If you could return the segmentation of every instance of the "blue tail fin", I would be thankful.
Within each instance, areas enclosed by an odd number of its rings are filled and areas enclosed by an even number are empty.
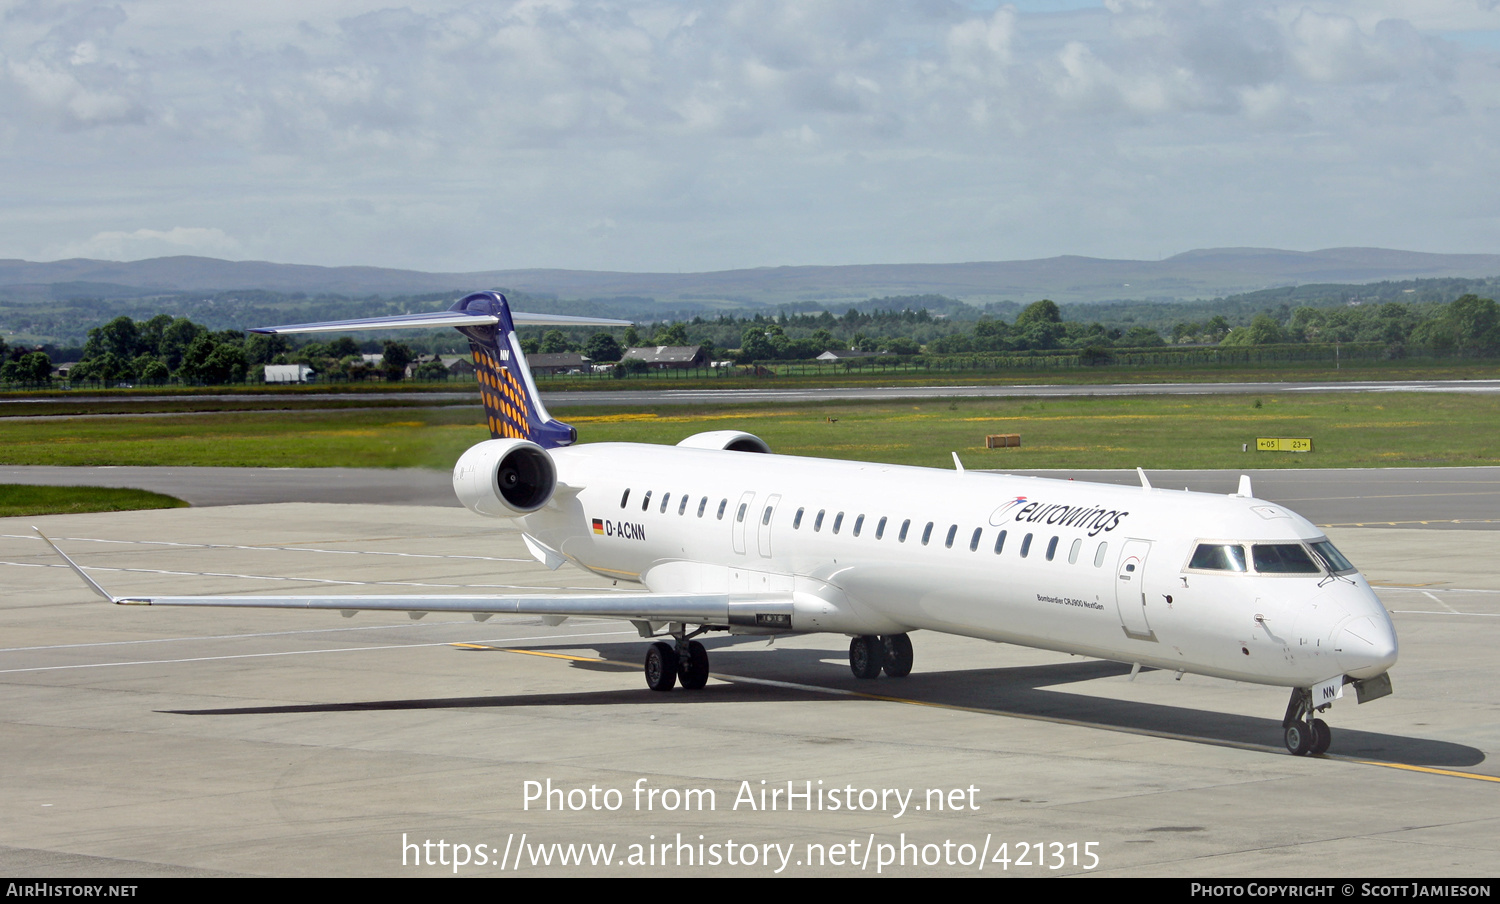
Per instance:
[[[458,326],[459,331],[469,338],[488,424],[493,438],[517,438],[529,440],[544,448],[554,448],[573,444],[578,437],[574,427],[552,418],[542,403],[516,335],[514,322],[506,298],[498,292],[480,292],[468,295],[454,304],[449,310],[474,315],[488,315],[496,318],[497,322]]]
[[[328,332],[352,330],[423,329],[453,325],[470,340],[489,427],[493,438],[517,438],[529,440],[547,449],[573,444],[578,436],[573,427],[552,418],[543,405],[515,333],[515,323],[613,327],[629,325],[629,321],[567,315],[547,315],[511,312],[506,298],[498,292],[479,292],[466,296],[444,312],[394,315],[350,320],[294,324],[254,329],[250,332],[270,334]]]

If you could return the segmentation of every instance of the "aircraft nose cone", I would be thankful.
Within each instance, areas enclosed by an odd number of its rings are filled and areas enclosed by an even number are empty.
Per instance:
[[[1386,672],[1397,660],[1398,645],[1394,630],[1388,620],[1367,615],[1357,617],[1343,624],[1335,636],[1336,660],[1344,673],[1355,678],[1371,678]]]

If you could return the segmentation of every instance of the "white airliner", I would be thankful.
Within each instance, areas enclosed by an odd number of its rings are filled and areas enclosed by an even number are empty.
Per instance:
[[[479,621],[498,613],[630,619],[646,638],[645,679],[652,690],[703,689],[709,677],[708,654],[695,637],[710,631],[752,634],[827,632],[850,635],[849,663],[857,678],[904,677],[913,668],[912,630],[930,630],[1151,667],[1292,688],[1284,723],[1286,747],[1297,755],[1327,751],[1331,730],[1317,715],[1353,685],[1360,703],[1388,694],[1398,643],[1388,614],[1363,577],[1313,524],[1281,506],[1254,498],[1246,476],[1232,495],[1155,490],[1142,473],[1140,488],[967,472],[957,463],[953,471],[775,455],[749,432],[701,432],[672,447],[638,444],[574,444],[576,430],[551,418],[541,402],[515,335],[514,322],[610,322],[512,314],[503,295],[471,294],[443,313],[269,328],[259,332],[299,332],[453,325],[470,338],[492,437],[463,453],[452,474],[457,497],[476,514],[515,520],[531,553],[550,569],[569,563],[607,577],[641,584],[645,592],[520,596],[115,597],[69,563],[102,597],[124,604],[472,613]]]

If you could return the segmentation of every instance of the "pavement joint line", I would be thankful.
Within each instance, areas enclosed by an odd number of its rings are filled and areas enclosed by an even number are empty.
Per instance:
[[[1452,770],[1381,761],[1349,760],[1365,765],[1453,777],[1471,780],[1500,783],[1500,776],[1496,776]]]
[[[333,628],[308,629],[292,631],[264,632],[226,635],[187,636],[136,640],[47,645],[27,647],[0,648],[0,653],[11,653],[49,650],[180,642],[196,642],[282,636],[294,636],[311,634],[378,630],[415,627],[424,628],[437,626],[470,625],[472,620],[466,618],[447,621],[402,622],[385,625],[373,625]]]
[[[472,560],[521,563],[534,561],[528,558],[468,555],[430,554],[363,550],[344,550],[289,546],[259,546],[224,544],[202,544],[171,541],[125,540],[102,538],[72,537],[58,538],[71,542],[89,542],[134,545],[151,545],[198,549],[225,549],[255,551],[299,551],[346,555],[363,555],[420,558]],[[19,539],[37,541],[41,539],[33,535],[18,535],[0,534],[0,539]]]
[[[74,664],[69,665],[0,669],[0,674],[9,674],[147,665],[160,665],[305,655],[379,651],[432,647],[444,647],[455,646],[452,641],[405,644],[396,643],[376,646],[333,648],[310,650],[292,650],[173,659]],[[481,642],[488,645],[501,645],[518,641],[531,642],[543,640],[571,640],[588,637],[637,636],[635,631],[620,631],[573,635],[557,635],[528,638],[512,638]]]
[[[173,576],[232,578],[252,580],[298,582],[354,586],[385,586],[472,589],[498,589],[528,591],[577,591],[590,593],[607,592],[631,592],[625,589],[566,586],[558,587],[538,585],[437,583],[433,582],[398,581],[379,581],[375,582],[231,573],[194,572],[154,569],[127,568],[91,565],[82,567],[87,571],[150,574]],[[58,568],[68,568],[65,564],[45,562],[30,563],[0,560],[0,566]],[[162,597],[170,594],[155,594]]]
[[[1388,610],[1393,614],[1429,614],[1447,616],[1484,617],[1500,617],[1500,613],[1469,613],[1453,611],[1425,610]]]

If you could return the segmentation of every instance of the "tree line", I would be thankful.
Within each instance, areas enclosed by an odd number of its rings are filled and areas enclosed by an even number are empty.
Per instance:
[[[1021,308],[1011,321],[985,315],[976,321],[946,321],[923,309],[850,309],[846,314],[790,313],[655,323],[608,331],[579,328],[522,331],[522,348],[529,354],[578,351],[598,363],[620,362],[621,373],[641,370],[643,362],[621,361],[629,347],[701,345],[711,358],[722,357],[741,363],[811,360],[826,351],[844,349],[931,358],[1009,354],[1073,353],[1084,363],[1108,363],[1124,350],[1193,346],[1231,349],[1282,345],[1379,344],[1392,359],[1414,351],[1487,355],[1500,353],[1500,305],[1470,292],[1450,302],[1396,301],[1263,311],[1238,327],[1219,314],[1202,321],[1179,321],[1166,331],[1143,325],[1124,327],[1064,319],[1065,309],[1045,298]],[[69,373],[69,382],[107,385],[211,385],[243,382],[264,364],[307,364],[325,380],[400,379],[418,355],[411,344],[387,340],[358,342],[350,336],[295,344],[286,336],[211,330],[186,318],[160,314],[141,321],[123,315],[89,330],[80,357]],[[42,385],[49,382],[54,363],[45,350],[8,345],[0,338],[0,384]],[[425,380],[446,378],[448,370],[436,361],[419,365],[412,375]],[[467,353],[467,342],[460,336],[428,339],[426,345]]]

